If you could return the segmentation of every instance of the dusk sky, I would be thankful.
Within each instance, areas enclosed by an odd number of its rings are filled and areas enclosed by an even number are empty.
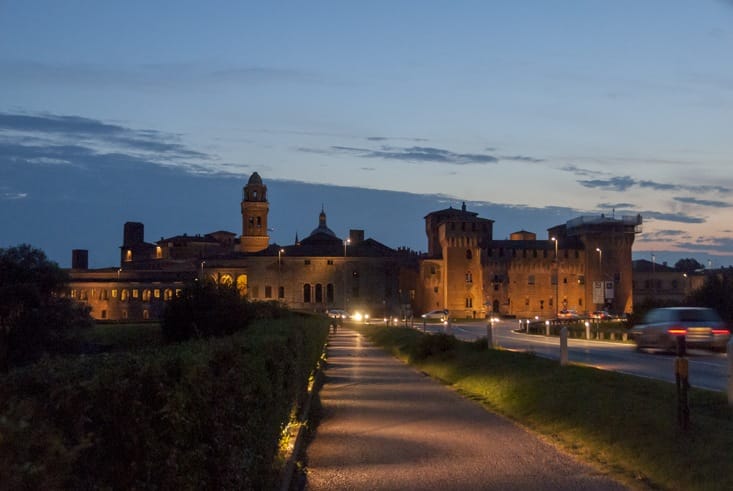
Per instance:
[[[353,227],[388,245],[427,249],[422,218],[429,212],[465,201],[470,209],[496,221],[494,238],[525,228],[547,239],[546,229],[580,215],[642,215],[645,224],[634,245],[635,257],[674,260],[688,256],[715,267],[733,265],[733,0],[432,1],[310,2],[186,1],[0,1],[0,248],[25,242],[41,248],[62,265],[69,266],[71,248],[89,248],[92,267],[116,264],[124,220],[144,221],[147,241],[181,233],[206,233],[223,229],[241,233],[239,206],[242,185],[257,170],[270,189],[272,240],[285,245],[315,229],[322,205],[328,214],[329,226],[342,237]]]

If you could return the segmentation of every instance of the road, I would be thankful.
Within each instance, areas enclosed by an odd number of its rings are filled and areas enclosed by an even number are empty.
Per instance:
[[[574,339],[569,339],[568,346],[569,361],[589,365],[600,369],[609,370],[671,382],[675,382],[674,365],[675,355],[650,352],[637,352],[632,344],[617,343],[605,341],[593,341]],[[518,321],[514,321],[500,321],[494,324],[493,338],[495,344],[506,349],[533,352],[540,356],[560,360],[559,338],[525,334],[516,331],[518,327]],[[726,391],[728,380],[728,361],[725,353],[713,353],[701,350],[688,350],[690,384],[694,387],[718,391]],[[483,321],[469,321],[452,324],[449,331],[458,338],[469,341],[486,336],[487,324]],[[427,332],[445,332],[446,328],[438,324],[426,324]],[[422,325],[416,323],[415,327],[422,330]]]

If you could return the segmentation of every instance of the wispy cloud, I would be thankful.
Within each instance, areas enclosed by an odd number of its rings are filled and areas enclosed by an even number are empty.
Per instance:
[[[379,149],[373,149],[342,146],[332,146],[331,149],[336,152],[347,153],[353,156],[363,158],[391,160],[396,160],[413,163],[442,163],[454,165],[489,164],[496,163],[500,160],[492,155],[482,154],[456,153],[449,150],[431,147],[414,146],[410,147],[397,147],[383,146]]]
[[[0,71],[4,75],[0,82],[0,87],[4,84],[43,86],[51,84],[83,88],[121,88],[128,89],[132,86],[149,90],[162,90],[172,87],[199,87],[203,85],[238,84],[251,85],[294,82],[301,83],[319,83],[323,81],[318,74],[294,69],[266,66],[253,66],[219,67],[212,63],[198,62],[162,63],[111,67],[97,64],[69,63],[44,63],[27,60],[7,60],[0,60]]]
[[[578,183],[585,187],[592,188],[597,188],[618,191],[625,191],[633,187],[646,188],[661,191],[683,191],[699,193],[717,192],[723,194],[727,194],[732,191],[730,188],[722,186],[704,185],[697,186],[689,185],[665,183],[648,180],[638,180],[628,176],[617,176],[605,179],[599,179],[579,180]]]
[[[694,224],[705,223],[705,219],[700,217],[696,217],[682,213],[667,213],[652,211],[644,211],[640,213],[645,220],[649,219],[690,224]]]
[[[135,129],[78,116],[65,116],[50,114],[24,114],[0,113],[0,148],[4,155],[12,160],[21,160],[28,164],[44,166],[57,165],[77,166],[84,162],[88,164],[94,161],[94,157],[105,155],[117,161],[124,161],[125,157],[130,161],[140,161],[181,167],[194,172],[212,172],[205,164],[216,162],[217,157],[191,149],[183,143],[178,135],[143,129]]]
[[[726,208],[733,207],[733,204],[726,202],[721,201],[700,199],[691,197],[675,197],[674,200],[679,202],[696,205],[718,208]]]

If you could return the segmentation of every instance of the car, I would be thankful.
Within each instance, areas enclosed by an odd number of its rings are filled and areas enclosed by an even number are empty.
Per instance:
[[[441,309],[439,310],[435,310],[422,314],[421,318],[425,320],[429,320],[434,319],[443,322],[448,319],[448,309]]]
[[[363,311],[358,310],[353,312],[349,315],[350,319],[357,322],[361,322],[368,323],[370,318],[369,314]]]
[[[604,310],[598,310],[600,311],[595,311],[590,314],[590,318],[596,320],[609,320],[614,318],[610,313]]]
[[[564,309],[560,311],[559,311],[557,315],[558,320],[559,319],[572,320],[580,318],[579,314],[574,310],[570,310]]]
[[[333,318],[342,319],[346,319],[350,316],[348,314],[345,310],[339,309],[328,309],[326,312],[328,316],[328,317]]]
[[[668,307],[651,309],[647,312],[640,324],[636,325],[630,329],[629,334],[636,344],[637,350],[649,348],[675,352],[677,348],[677,339],[684,334],[686,347],[716,350],[724,350],[730,338],[730,332],[725,323],[714,309],[702,307]]]

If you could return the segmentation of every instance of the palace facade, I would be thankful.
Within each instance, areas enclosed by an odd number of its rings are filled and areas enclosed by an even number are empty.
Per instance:
[[[325,211],[321,210],[316,227],[308,236],[289,245],[271,244],[268,231],[269,204],[266,185],[255,171],[244,188],[241,202],[242,234],[219,230],[205,235],[180,235],[146,243],[144,223],[125,222],[119,267],[88,269],[88,251],[73,250],[69,295],[90,307],[92,316],[100,320],[141,320],[161,318],[166,301],[194,282],[206,281],[235,286],[242,295],[254,301],[277,300],[294,309],[317,311],[335,308],[369,313],[372,317],[396,316],[405,317],[436,309],[448,309],[452,317],[482,318],[491,313],[521,317],[554,317],[559,309],[572,309],[582,312],[603,308],[620,313],[633,310],[631,251],[635,235],[640,232],[642,217],[579,217],[549,229],[547,239],[539,241],[533,232],[522,231],[512,234],[509,240],[493,240],[493,221],[461,207],[431,212],[425,218],[428,252],[421,254],[405,248],[393,249],[365,235],[363,230],[352,229],[347,238],[338,237],[328,226]]]

